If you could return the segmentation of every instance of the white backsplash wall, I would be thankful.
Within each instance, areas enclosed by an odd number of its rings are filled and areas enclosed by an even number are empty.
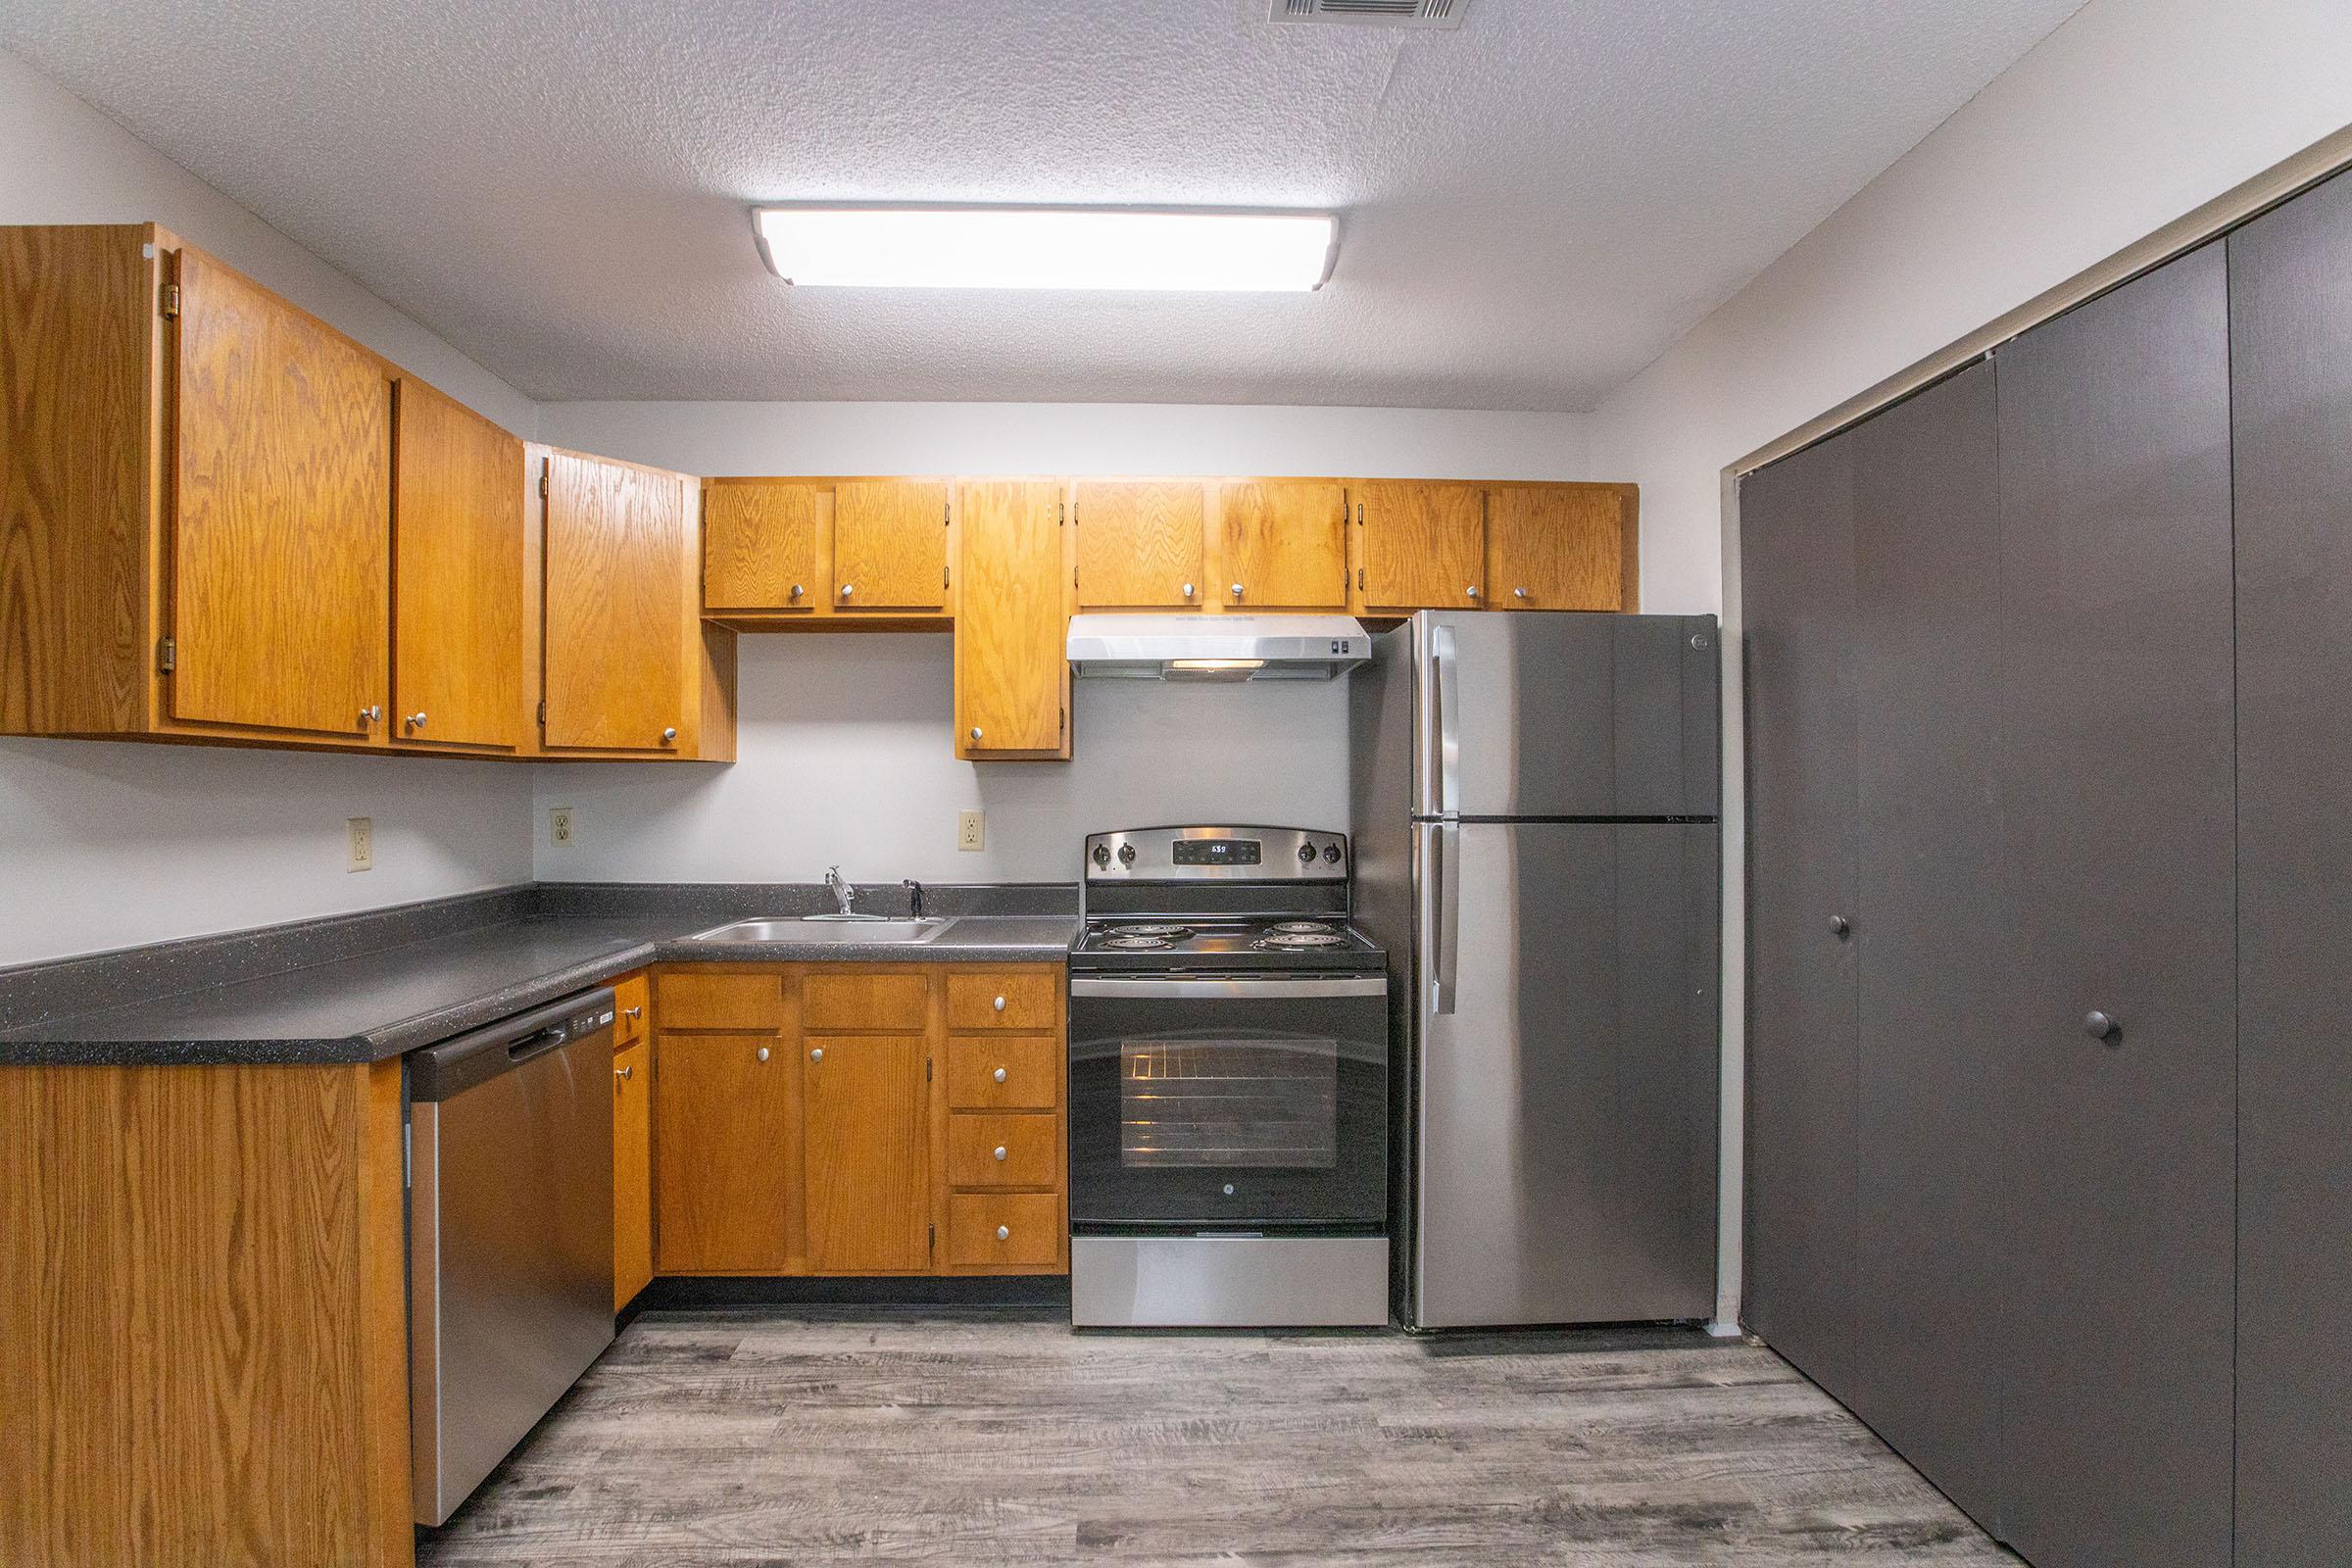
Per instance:
[[[1225,820],[1346,829],[1348,825],[1346,686],[1328,681],[1196,685],[1102,679],[1073,682],[1074,760],[965,763],[953,757],[951,637],[941,633],[782,633],[741,637],[739,760],[733,766],[585,764],[537,766],[534,867],[540,880],[814,882],[835,862],[853,882],[1075,881],[1085,832],[1129,826]],[[956,812],[983,809],[986,848],[976,853],[956,850]],[[575,809],[575,845],[559,850],[548,844],[547,809],[562,805]]]

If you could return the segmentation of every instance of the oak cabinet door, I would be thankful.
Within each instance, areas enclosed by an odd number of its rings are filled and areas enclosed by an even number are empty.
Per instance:
[[[962,758],[1066,756],[1068,676],[1059,485],[1042,481],[977,481],[960,487],[960,576],[956,635],[956,749]]]
[[[1240,481],[1221,486],[1218,509],[1222,581],[1212,586],[1212,598],[1230,610],[1341,610],[1348,604],[1347,546],[1348,498],[1343,484],[1318,482]]]
[[[613,1054],[613,1109],[614,1307],[616,1312],[649,1284],[653,1276],[651,1048],[641,1039]]]
[[[805,1183],[808,1255],[811,1270],[828,1273],[892,1273],[928,1270],[930,1181],[926,1152],[928,1122],[925,1089],[926,1041],[920,1035],[808,1036],[803,1045]]]
[[[704,607],[710,611],[811,612],[826,601],[828,580],[819,548],[832,523],[833,496],[830,485],[785,481],[749,480],[710,482],[704,493]]]
[[[948,487],[944,482],[904,480],[840,481],[833,489],[833,567],[830,602],[836,611],[939,611],[947,602]]]
[[[1614,484],[1536,487],[1493,487],[1488,492],[1486,582],[1495,608],[1509,610],[1615,611],[1625,608],[1625,493]]]
[[[795,1168],[787,1156],[794,1112],[790,1064],[779,1037],[765,1034],[663,1035],[659,1038],[660,1071],[654,1084],[659,1266],[662,1273],[734,1272],[776,1273],[788,1269]]]
[[[1080,481],[1075,487],[1073,510],[1077,554],[1076,586],[1080,608],[1195,608],[1203,603],[1202,576],[1205,522],[1204,486],[1198,481]]]
[[[685,651],[693,625],[693,536],[688,481],[685,476],[561,452],[549,457],[545,538],[544,741],[552,749],[693,752],[696,742]]]
[[[1479,608],[1484,602],[1484,492],[1478,485],[1412,481],[1367,482],[1356,489],[1360,564],[1363,576],[1356,602],[1368,610],[1391,610]]]
[[[175,333],[176,406],[170,582],[176,664],[169,685],[173,718],[380,740],[387,702],[391,479],[391,385],[384,366],[366,351],[213,259],[187,248],[177,257],[181,299]]]
[[[420,381],[403,376],[396,388],[394,517],[393,738],[399,742],[513,748],[521,697],[523,527],[521,441]]]

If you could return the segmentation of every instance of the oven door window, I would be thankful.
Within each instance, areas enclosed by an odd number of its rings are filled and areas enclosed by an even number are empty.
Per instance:
[[[1162,1037],[1122,1042],[1120,1158],[1127,1168],[1225,1168],[1330,1170],[1337,1162],[1339,1144],[1338,1071],[1339,1044],[1336,1040],[1173,1039]]]

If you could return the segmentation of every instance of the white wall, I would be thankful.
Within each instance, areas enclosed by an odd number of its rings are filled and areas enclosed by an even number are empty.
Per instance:
[[[1737,517],[1723,480],[1727,466],[2352,122],[2352,6],[2337,0],[2094,0],[1609,400],[1593,419],[1594,467],[1642,486],[1644,606],[1661,611],[1722,611],[1727,631],[1724,1218],[1720,1316],[1735,1315],[1740,1286],[1740,1190],[1744,993]]]
[[[0,745],[0,965],[428,898],[528,878],[528,769],[406,759],[334,758],[187,747],[24,740]],[[536,414],[530,401],[13,56],[0,51],[0,223],[160,221],[510,427],[528,433]],[[376,869],[345,872],[344,818],[374,816]]]

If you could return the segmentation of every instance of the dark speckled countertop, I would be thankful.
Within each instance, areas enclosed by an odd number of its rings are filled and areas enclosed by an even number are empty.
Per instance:
[[[107,996],[111,1005],[50,1008],[50,1015],[0,1027],[0,1063],[348,1063],[395,1056],[658,961],[1049,961],[1064,957],[1077,926],[1074,912],[960,913],[952,900],[937,910],[955,922],[922,944],[699,944],[687,938],[738,915],[745,901],[759,912],[803,912],[781,902],[649,897],[624,913],[620,899],[590,900],[544,888],[503,893],[496,905],[456,901],[439,930],[420,916],[353,931],[350,919],[270,932],[279,956],[310,959],[264,972],[234,972],[225,944],[253,938],[206,939],[220,948],[207,964],[205,944],[177,944],[0,975],[0,995],[16,988],[20,1003],[62,984],[66,968],[88,1001]],[[211,975],[217,983],[121,1000],[123,990],[104,990],[110,976],[132,991],[165,952],[173,955],[169,973]],[[963,906],[1012,907],[1056,901],[969,897]],[[333,928],[340,940],[302,949],[305,934]],[[390,940],[367,947],[370,930]]]

